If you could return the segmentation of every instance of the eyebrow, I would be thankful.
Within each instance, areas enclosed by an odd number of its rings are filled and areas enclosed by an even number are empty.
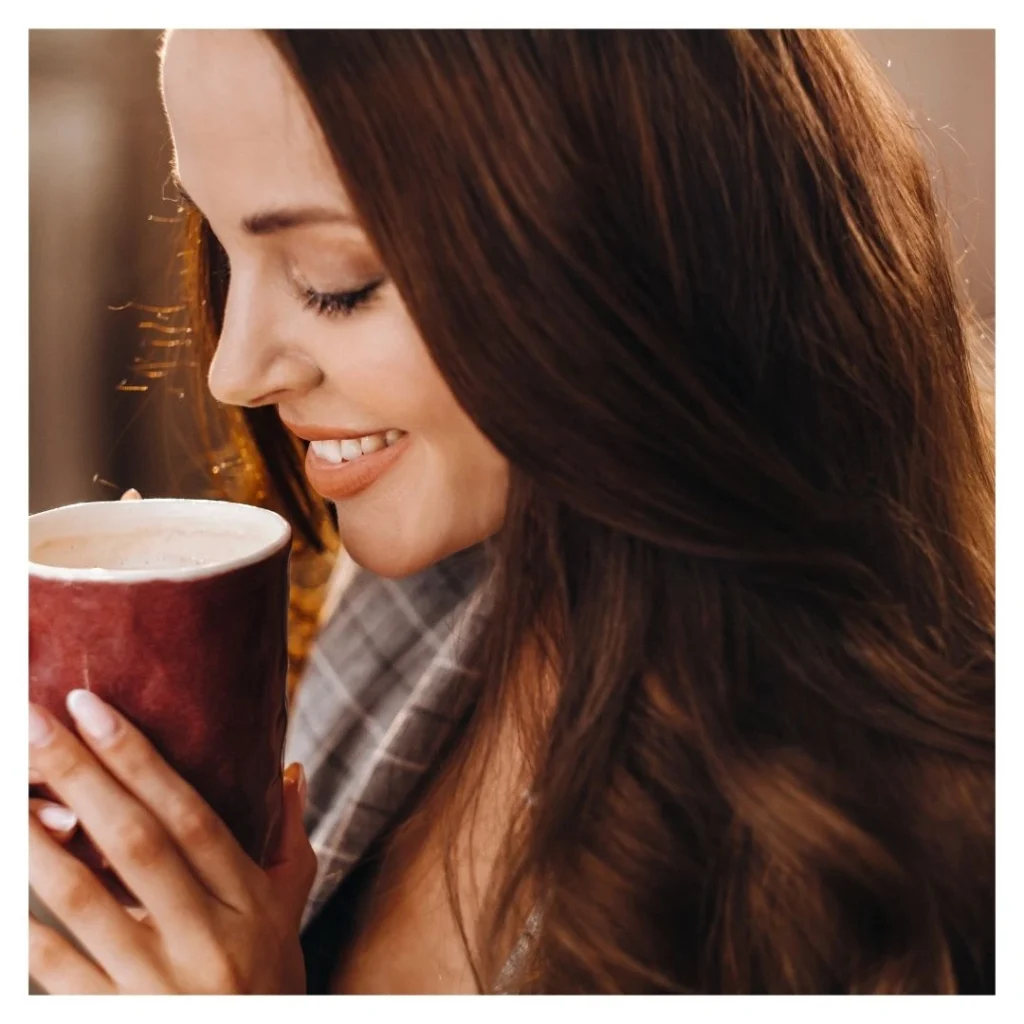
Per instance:
[[[343,210],[314,205],[269,210],[246,216],[242,221],[242,227],[245,232],[254,236],[264,236],[303,226],[331,223],[358,225],[355,215]],[[178,200],[185,206],[198,211],[199,207],[184,188],[176,172],[171,173],[172,182],[178,192]]]

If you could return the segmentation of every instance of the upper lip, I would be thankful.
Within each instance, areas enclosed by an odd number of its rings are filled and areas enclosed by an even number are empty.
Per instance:
[[[386,433],[387,428],[380,430],[363,430],[357,431],[339,427],[324,427],[310,424],[301,426],[293,424],[282,417],[282,421],[288,430],[297,436],[307,441],[338,440],[353,440],[379,433]]]

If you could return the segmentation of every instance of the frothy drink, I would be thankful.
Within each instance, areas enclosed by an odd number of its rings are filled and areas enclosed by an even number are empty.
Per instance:
[[[219,530],[214,526],[199,528],[180,528],[155,526],[150,529],[118,533],[57,537],[39,542],[30,551],[30,562],[53,567],[122,570],[168,569],[211,566],[243,557],[260,544],[259,539],[238,531]]]
[[[66,707],[66,695],[75,688],[88,688],[122,712],[145,735],[170,765],[202,795],[254,860],[262,864],[275,851],[282,810],[281,763],[286,722],[288,568],[290,530],[285,520],[270,511],[230,502],[147,499],[66,506],[29,517],[29,697],[73,729]],[[80,830],[69,848],[91,866],[124,903],[135,902]]]

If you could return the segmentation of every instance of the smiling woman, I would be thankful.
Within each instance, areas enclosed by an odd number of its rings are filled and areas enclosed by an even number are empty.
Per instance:
[[[344,592],[319,638],[292,714],[289,752],[310,774],[305,823],[320,857],[300,923],[293,922],[304,854],[295,832],[283,879],[259,878],[207,832],[219,885],[210,904],[181,889],[197,919],[214,921],[191,949],[188,911],[156,928],[175,956],[162,973],[114,939],[95,939],[115,973],[81,986],[234,991],[293,985],[300,930],[307,992],[990,992],[994,983],[994,707],[993,474],[944,227],[908,116],[847,35],[821,31],[521,32],[180,31],[167,36],[162,83],[185,205],[194,352],[237,442],[249,497],[285,509],[305,543],[330,545],[329,513],[346,554]],[[163,846],[146,881],[168,915],[182,860]],[[218,902],[244,908],[252,934],[223,923]]]
[[[408,575],[493,533],[501,522],[506,464],[455,401],[430,357],[335,171],[332,155],[299,87],[266,38],[256,33],[184,33],[171,33],[162,62],[164,96],[174,144],[176,174],[191,209],[200,210],[229,266],[230,284],[209,376],[209,388],[219,402],[252,408],[273,406],[295,435],[306,440],[352,440],[401,430],[402,442],[358,466],[337,465],[313,452],[307,456],[311,484],[337,504],[339,529],[348,551],[361,565],[387,576]],[[452,503],[452,496],[472,493],[490,496],[485,502]]]

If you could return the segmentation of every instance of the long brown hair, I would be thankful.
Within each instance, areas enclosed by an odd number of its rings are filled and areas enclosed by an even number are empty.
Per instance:
[[[513,467],[506,521],[494,543],[493,614],[473,658],[482,685],[466,735],[480,745],[515,708],[533,797],[513,819],[472,959],[480,986],[488,990],[529,907],[540,910],[514,984],[522,992],[943,992],[991,989],[994,984],[994,483],[945,231],[909,116],[845,34],[813,31],[493,32],[270,32],[308,97],[351,197],[451,391]],[[313,539],[323,514],[304,491],[295,451],[259,413],[245,412],[269,474]],[[529,646],[557,681],[552,702],[532,697],[517,668]]]

